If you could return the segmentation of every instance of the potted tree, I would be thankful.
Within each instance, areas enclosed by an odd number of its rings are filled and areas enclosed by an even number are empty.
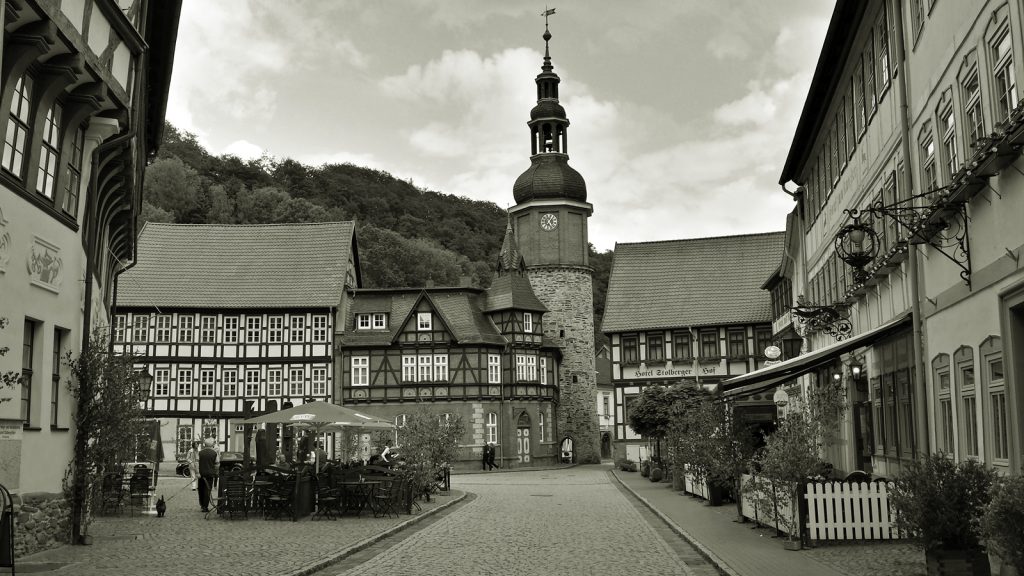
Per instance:
[[[894,486],[889,498],[896,511],[896,526],[917,537],[924,548],[928,576],[956,574],[988,576],[990,569],[988,558],[981,544],[981,519],[991,498],[991,490],[996,477],[995,472],[977,461],[969,459],[957,463],[944,453],[935,453],[909,463],[894,480]]]
[[[1016,475],[1001,479],[996,482],[991,502],[986,509],[981,521],[982,534],[987,547],[1001,559],[1003,568],[1000,574],[1009,575],[1015,572],[1015,576],[1024,576],[1024,476]]]

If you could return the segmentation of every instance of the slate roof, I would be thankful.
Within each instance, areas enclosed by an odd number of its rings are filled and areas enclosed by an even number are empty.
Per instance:
[[[260,225],[165,224],[149,222],[143,227],[138,244],[138,263],[119,277],[117,304],[123,306],[196,307],[203,308],[277,308],[338,306],[343,296],[350,252],[355,249],[354,222]]]
[[[616,244],[607,292],[602,331],[606,333],[662,328],[771,322],[772,316],[769,293],[759,287],[778,267],[784,248],[784,232],[769,233],[637,243]]]

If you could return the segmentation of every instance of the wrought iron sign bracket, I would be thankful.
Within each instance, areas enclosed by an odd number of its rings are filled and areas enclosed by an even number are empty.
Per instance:
[[[830,305],[815,305],[807,304],[801,295],[797,300],[797,305],[790,308],[791,312],[799,323],[807,330],[811,332],[819,332],[831,336],[838,341],[843,339],[851,334],[853,328],[850,319],[850,305],[843,303],[837,303]]]

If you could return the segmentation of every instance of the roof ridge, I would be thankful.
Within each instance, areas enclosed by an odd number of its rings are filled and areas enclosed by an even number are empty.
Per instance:
[[[748,237],[785,234],[785,230],[777,231],[728,235],[687,238],[671,239],[637,242],[617,242],[614,247],[625,246],[675,243],[701,240],[707,240],[728,239]]]
[[[313,222],[279,223],[263,223],[241,224],[201,223],[167,223],[148,221],[144,223],[144,226],[165,227],[172,227],[213,228],[227,228],[231,229],[236,228],[273,227],[290,227],[319,226],[341,224],[355,224],[355,220],[347,221]]]

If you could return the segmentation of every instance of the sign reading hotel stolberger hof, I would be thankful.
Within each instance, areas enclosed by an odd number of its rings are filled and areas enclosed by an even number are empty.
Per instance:
[[[708,364],[704,365],[700,365],[697,371],[691,366],[674,367],[660,366],[636,367],[621,367],[622,378],[627,380],[638,379],[677,378],[690,378],[702,376],[715,376],[723,374],[719,364]]]

